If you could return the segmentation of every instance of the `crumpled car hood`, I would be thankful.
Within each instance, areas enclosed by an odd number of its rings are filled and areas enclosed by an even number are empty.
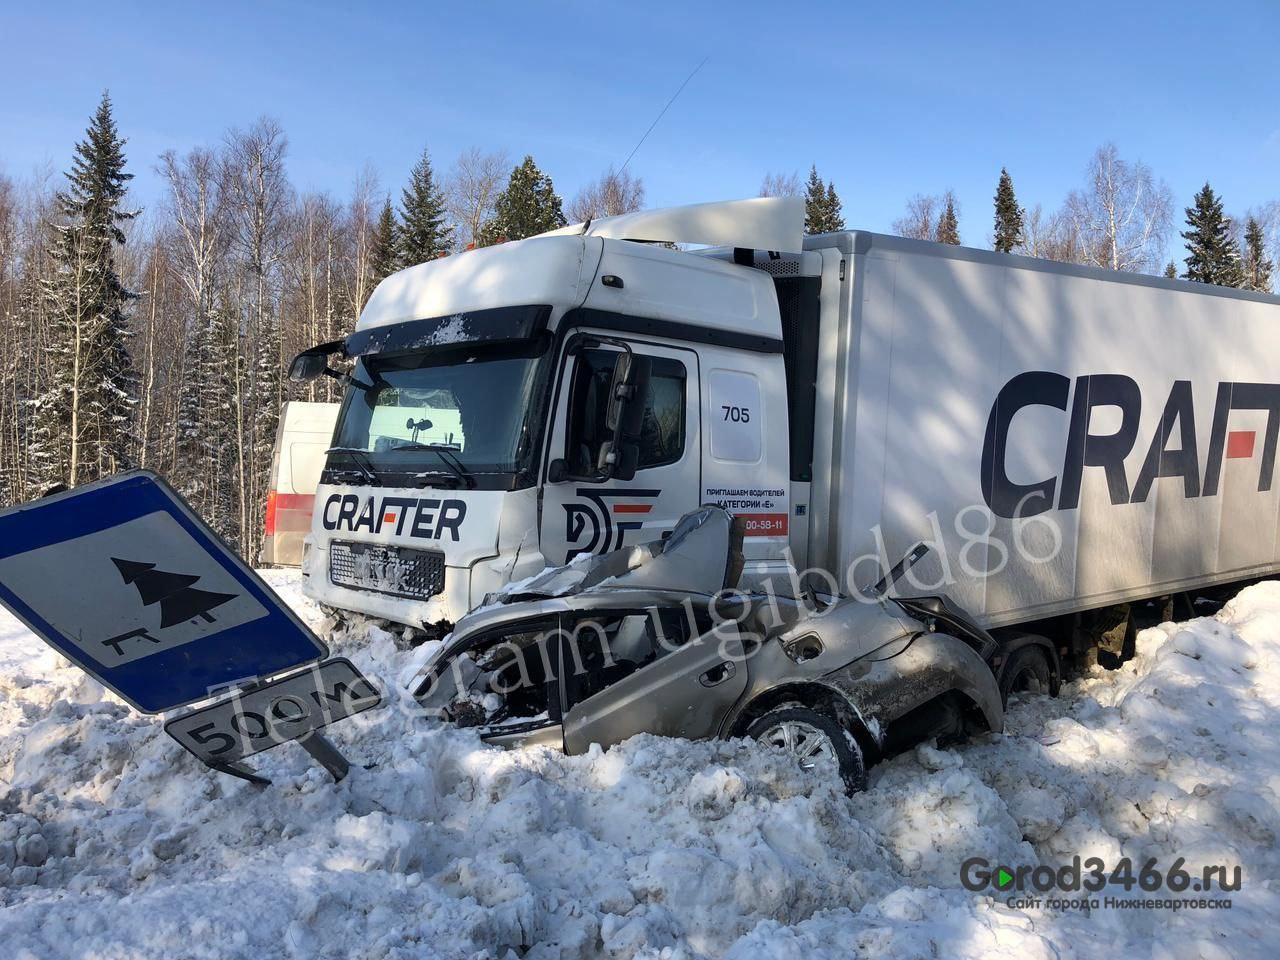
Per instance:
[[[525,580],[510,584],[485,598],[484,606],[570,596],[586,592],[613,589],[695,592],[710,595],[737,585],[743,567],[741,526],[721,507],[705,506],[685,514],[678,522],[668,538],[619,549],[602,555],[580,554],[563,566],[548,569]]]

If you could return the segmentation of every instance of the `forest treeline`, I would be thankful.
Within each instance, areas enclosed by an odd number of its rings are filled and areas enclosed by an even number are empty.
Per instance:
[[[643,208],[645,184],[632,173],[610,169],[565,203],[534,159],[471,148],[441,170],[425,150],[401,189],[391,194],[366,172],[345,199],[295,189],[288,178],[286,131],[268,117],[229,131],[215,144],[152,160],[164,186],[163,199],[144,212],[130,207],[127,144],[104,95],[66,172],[20,183],[0,173],[0,504],[12,504],[138,466],[163,474],[250,562],[258,557],[278,415],[286,399],[334,401],[341,391],[333,380],[291,385],[283,374],[289,359],[300,349],[350,333],[368,296],[383,277],[402,267],[600,216]],[[1007,170],[998,179],[988,244],[998,250],[1270,291],[1270,250],[1280,219],[1275,203],[1233,220],[1207,183],[1187,209],[1185,267],[1161,263],[1174,223],[1172,196],[1145,165],[1125,161],[1110,144],[1096,151],[1084,185],[1052,213],[1019,205]],[[811,168],[807,182],[796,175],[766,175],[760,194],[804,196],[808,233],[845,229],[837,188]],[[893,229],[907,237],[961,243],[961,210],[950,191],[913,197]]]
[[[259,555],[277,421],[284,400],[335,401],[341,392],[334,380],[291,385],[283,374],[289,359],[301,349],[346,335],[377,282],[394,270],[476,245],[521,238],[566,224],[562,200],[529,156],[513,165],[504,154],[468,150],[439,178],[425,152],[396,197],[382,191],[372,173],[359,177],[347,199],[295,190],[288,179],[288,139],[278,123],[264,118],[186,154],[166,153],[154,161],[165,188],[163,200],[145,212],[129,208],[127,140],[116,127],[109,97],[104,96],[66,173],[23,184],[0,176],[0,505],[19,502],[138,466],[164,475],[250,561]],[[635,210],[644,202],[640,179],[611,170],[569,202],[570,215],[583,218]]]

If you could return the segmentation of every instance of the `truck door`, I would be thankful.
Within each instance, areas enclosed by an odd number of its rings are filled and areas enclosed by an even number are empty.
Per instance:
[[[636,357],[648,358],[651,364],[636,473],[631,480],[612,479],[602,482],[571,480],[545,484],[541,516],[541,550],[550,565],[562,564],[581,552],[604,553],[624,546],[662,538],[683,514],[699,505],[701,488],[699,376],[696,352],[640,342],[628,342]],[[618,349],[610,344],[575,350],[570,346],[562,363],[548,459],[563,458],[572,477],[591,476],[602,444],[613,437],[605,425],[610,381]]]

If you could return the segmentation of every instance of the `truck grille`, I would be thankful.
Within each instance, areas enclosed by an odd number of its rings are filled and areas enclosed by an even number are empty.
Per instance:
[[[433,551],[423,551],[391,546],[333,541],[329,549],[329,579],[334,585],[356,588],[411,599],[427,599],[441,593],[444,588],[445,566],[443,553]]]

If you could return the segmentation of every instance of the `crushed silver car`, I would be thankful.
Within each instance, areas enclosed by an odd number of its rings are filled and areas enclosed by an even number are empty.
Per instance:
[[[990,662],[997,643],[944,597],[892,599],[883,587],[903,570],[901,564],[877,587],[872,600],[736,592],[743,564],[740,529],[726,511],[709,505],[684,516],[667,539],[596,556],[586,554],[506,590],[458,622],[451,637],[417,677],[414,696],[428,712],[459,725],[479,727],[484,740],[503,745],[542,744],[578,755],[595,743],[608,747],[641,732],[689,738],[750,737],[788,751],[805,767],[827,764],[837,769],[849,791],[863,788],[868,765],[927,737],[951,738],[1003,727],[1002,697]]]

